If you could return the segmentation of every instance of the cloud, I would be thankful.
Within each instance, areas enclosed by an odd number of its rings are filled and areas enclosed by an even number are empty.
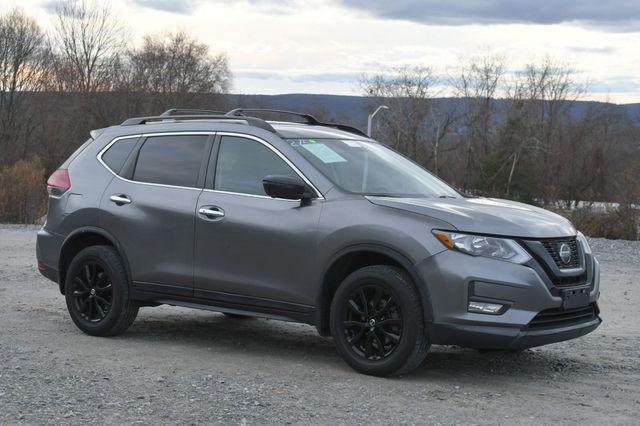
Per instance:
[[[284,72],[260,72],[248,71],[244,72],[240,71],[233,74],[235,77],[251,79],[268,80],[286,80],[298,83],[315,82],[315,83],[332,82],[342,82],[353,83],[358,82],[361,77],[361,74],[355,73],[329,73],[307,74],[299,74]]]
[[[133,3],[139,6],[172,13],[184,14],[189,15],[194,11],[199,1],[197,0],[133,0]]]
[[[589,87],[589,91],[593,93],[608,93],[612,92],[627,93],[640,93],[640,80],[631,76],[616,76],[614,77],[607,78],[597,82],[592,83]]]
[[[344,6],[368,12],[379,18],[407,20],[426,24],[455,25],[513,23],[547,24],[570,23],[574,22],[592,26],[598,26],[613,31],[640,31],[640,2],[636,0],[536,0],[460,0],[444,2],[440,0],[336,0]]]
[[[229,0],[133,0],[133,3],[139,6],[162,11],[187,15],[192,14],[199,5],[204,3],[217,4],[223,7],[229,7],[230,3]],[[278,1],[272,0],[234,0],[233,7],[242,4],[259,7],[263,10],[273,14],[283,14],[290,13],[291,9],[296,6],[299,0],[282,0]]]
[[[570,51],[581,54],[604,54],[606,55],[615,53],[619,50],[613,46],[605,46],[601,47],[591,46],[570,46],[566,49]]]

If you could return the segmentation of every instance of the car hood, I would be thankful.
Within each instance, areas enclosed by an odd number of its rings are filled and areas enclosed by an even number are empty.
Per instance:
[[[489,198],[400,198],[367,196],[367,199],[374,204],[404,210],[423,215],[447,222],[460,231],[483,234],[528,238],[551,238],[572,236],[576,235],[576,230],[568,220],[556,214],[544,209],[521,203],[505,200]]]

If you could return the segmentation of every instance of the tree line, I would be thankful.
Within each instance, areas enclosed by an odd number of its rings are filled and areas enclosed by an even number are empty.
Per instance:
[[[548,56],[508,73],[505,58],[489,53],[464,61],[459,75],[441,80],[430,67],[403,67],[364,77],[361,82],[364,93],[370,98],[369,110],[382,103],[390,107],[377,118],[380,125],[375,135],[466,193],[512,199],[553,209],[566,216],[591,235],[632,239],[640,238],[640,114],[635,118],[611,103],[580,103],[580,111],[575,102],[588,96],[588,85],[576,80],[576,72],[569,66]],[[444,84],[453,86],[460,103],[438,98],[438,87]],[[606,214],[594,210],[604,202],[610,207]]]
[[[43,180],[87,138],[90,130],[107,126],[137,115],[151,115],[177,105],[213,108],[224,103],[222,95],[229,90],[232,80],[226,55],[212,52],[208,45],[183,32],[144,35],[140,47],[132,47],[128,41],[130,34],[108,2],[88,2],[84,0],[62,0],[57,3],[51,31],[47,32],[32,18],[17,8],[0,16],[0,222],[32,222],[42,215],[46,209]]]
[[[588,95],[588,86],[579,82],[573,68],[547,56],[518,70],[509,69],[506,58],[489,53],[463,61],[458,75],[441,77],[430,67],[403,66],[363,77],[359,85],[367,98],[366,113],[385,103],[389,108],[376,117],[375,137],[403,153],[466,193],[514,199],[554,208],[567,215],[592,234],[629,238],[637,237],[638,204],[640,199],[640,117],[631,117],[612,104],[592,102],[576,113],[575,103]],[[85,0],[62,0],[57,3],[50,31],[46,31],[33,19],[17,8],[0,16],[0,222],[31,223],[46,212],[46,196],[43,183],[47,175],[87,138],[90,130],[111,125],[132,116],[153,115],[172,107],[226,109],[225,95],[231,89],[232,77],[226,54],[212,51],[208,45],[184,32],[146,34],[137,48],[128,43],[131,35],[108,2],[89,2]],[[584,202],[617,202],[616,216],[593,216],[584,206]],[[326,120],[336,116],[316,105],[308,105],[308,110]],[[443,99],[439,87],[454,87],[457,102]],[[337,117],[355,125],[353,116]]]

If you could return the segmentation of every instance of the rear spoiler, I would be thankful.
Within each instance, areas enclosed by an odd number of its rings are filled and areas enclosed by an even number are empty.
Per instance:
[[[96,139],[106,130],[106,128],[103,128],[99,129],[95,129],[90,131],[90,137],[95,140]]]

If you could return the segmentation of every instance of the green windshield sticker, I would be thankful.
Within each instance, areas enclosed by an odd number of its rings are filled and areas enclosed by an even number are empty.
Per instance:
[[[331,163],[346,162],[347,160],[334,151],[325,144],[320,144],[317,143],[313,144],[307,144],[303,145],[303,147],[323,162],[327,164]]]
[[[308,139],[308,143],[311,144],[315,144],[318,142],[314,139]]]

